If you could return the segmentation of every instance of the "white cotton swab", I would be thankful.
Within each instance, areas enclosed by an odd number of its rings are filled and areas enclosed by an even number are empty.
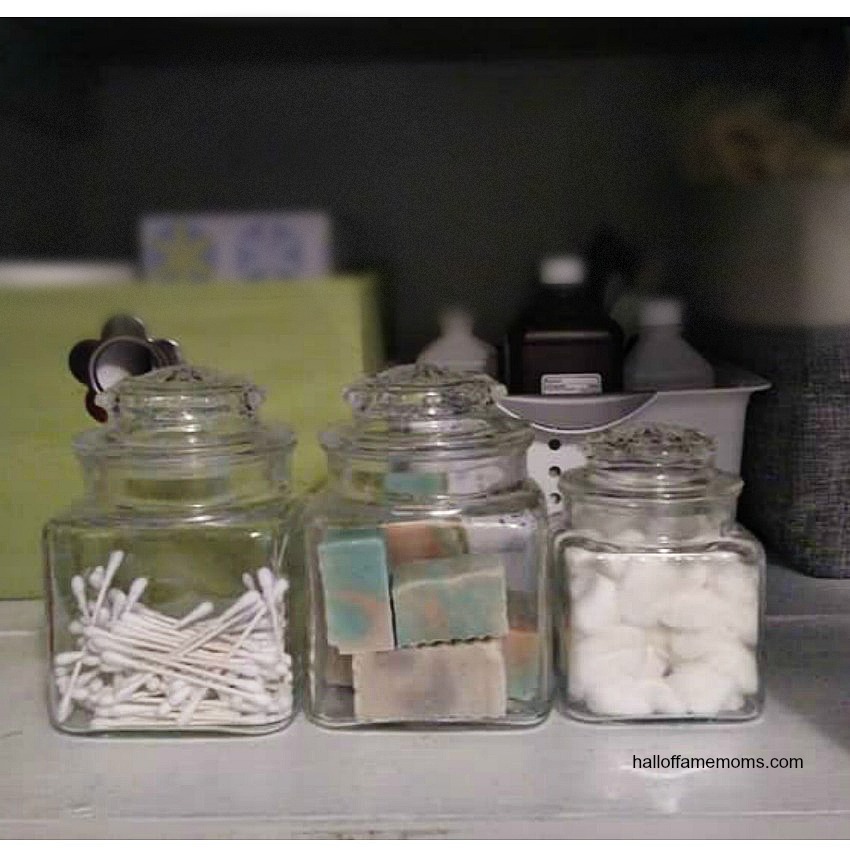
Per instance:
[[[126,594],[120,588],[112,587],[107,594],[107,599],[111,608],[111,619],[113,622],[118,620],[123,612],[126,602]]]
[[[182,618],[169,617],[141,603],[149,581],[141,576],[132,581],[126,593],[112,584],[125,555],[119,550],[112,551],[105,566],[72,578],[71,589],[81,614],[68,628],[77,638],[78,650],[59,653],[54,658],[54,682],[61,697],[56,719],[64,723],[75,704],[88,712],[90,729],[190,728],[271,723],[291,712],[291,662],[284,650],[282,630],[286,620],[280,607],[289,584],[267,567],[241,576],[246,591],[217,617],[212,601],[203,601]],[[90,585],[95,598],[89,602],[85,589]]]
[[[261,602],[261,595],[255,590],[250,590],[245,593],[225,611],[217,619],[210,629],[178,648],[174,654],[176,658],[191,651],[216,637],[231,626],[229,621]]]
[[[237,686],[233,680],[206,670],[201,674],[190,665],[185,665],[173,661],[168,663],[178,670],[180,677],[190,684],[238,695],[264,706],[271,700],[266,691],[258,692],[248,687],[252,680],[244,680],[244,687]],[[125,669],[131,669],[135,668],[160,675],[167,675],[176,671],[170,671],[157,661],[151,661],[145,658],[130,657],[114,650],[108,650],[103,653],[103,661]]]
[[[87,600],[85,594],[85,582],[81,575],[74,575],[71,580],[71,589],[80,612],[81,618],[86,622],[90,620],[87,604]]]
[[[99,590],[92,615],[92,620],[96,622],[107,592],[115,575],[123,560],[125,554],[120,550],[116,550],[110,553],[105,571],[104,578]]]
[[[213,613],[214,607],[211,602],[206,601],[201,603],[180,620],[177,622],[176,627],[179,631],[189,625],[208,616]]]
[[[140,577],[133,580],[128,591],[123,610],[122,611],[122,616],[132,611],[133,608],[141,597],[147,587],[148,582],[147,578]]]
[[[275,582],[273,574],[268,567],[261,567],[257,573],[257,579],[262,589],[262,593],[269,613],[276,642],[279,647],[283,647],[283,638],[280,625],[277,614],[275,599]]]
[[[183,707],[178,717],[177,722],[177,726],[185,726],[190,723],[201,702],[205,697],[207,693],[207,688],[199,688],[194,691],[192,695]]]
[[[104,566],[99,565],[94,567],[89,575],[88,580],[89,585],[95,590],[99,590],[102,585],[104,576]]]
[[[112,580],[124,557],[124,553],[118,549],[110,554],[103,579],[91,618],[92,622],[98,623],[98,616],[107,591]],[[62,697],[57,713],[59,722],[64,722],[71,713],[71,699],[76,687],[76,683],[82,667],[84,659],[80,658],[75,664],[66,690]],[[83,602],[85,602],[84,583],[82,589]],[[74,582],[72,578],[72,591]],[[82,610],[85,611],[85,603]]]

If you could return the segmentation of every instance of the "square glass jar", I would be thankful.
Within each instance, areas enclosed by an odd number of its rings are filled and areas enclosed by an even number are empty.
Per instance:
[[[550,708],[550,622],[548,584],[548,522],[542,493],[526,474],[525,455],[532,436],[527,426],[502,414],[492,401],[500,386],[485,376],[419,365],[398,367],[359,382],[345,392],[355,419],[321,435],[329,465],[329,485],[307,505],[304,528],[310,604],[307,659],[308,679],[307,714],[315,723],[334,728],[374,727],[529,726],[544,720]]]
[[[565,507],[563,528],[555,533],[556,645],[559,702],[569,717],[590,722],[737,721],[756,718],[762,710],[764,691],[761,658],[765,560],[763,548],[751,534],[735,522],[736,503],[743,483],[735,476],[714,469],[712,440],[697,431],[676,426],[648,424],[620,426],[590,437],[585,444],[587,466],[566,472],[560,481]]]
[[[181,364],[127,379],[98,399],[110,413],[108,426],[80,435],[75,445],[87,482],[84,499],[47,523],[44,534],[50,665],[48,686],[50,719],[59,730],[72,733],[220,733],[255,734],[283,728],[294,716],[298,693],[298,663],[292,603],[291,542],[297,513],[288,487],[290,455],[295,442],[289,429],[261,425],[256,412],[263,396],[252,384]]]

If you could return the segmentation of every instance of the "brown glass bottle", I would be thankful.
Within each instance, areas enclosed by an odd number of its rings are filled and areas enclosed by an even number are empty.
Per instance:
[[[530,307],[504,338],[502,356],[503,378],[511,394],[558,395],[591,394],[619,391],[622,387],[623,334],[617,323],[605,314],[602,304],[602,293],[588,282],[583,261],[578,256],[550,257],[541,263],[540,284],[536,297]]]

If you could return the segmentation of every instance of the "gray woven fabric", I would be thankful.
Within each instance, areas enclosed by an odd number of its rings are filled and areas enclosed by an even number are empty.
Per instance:
[[[740,519],[797,570],[817,577],[850,578],[850,328],[808,329],[773,329],[719,324],[715,320],[701,322],[689,330],[689,337],[708,355],[737,363],[771,381],[773,389],[753,395],[748,411],[742,470],[745,486],[740,505]]]

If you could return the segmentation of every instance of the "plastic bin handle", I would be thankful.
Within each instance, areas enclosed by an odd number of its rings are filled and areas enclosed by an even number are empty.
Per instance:
[[[653,402],[658,394],[654,392],[639,393],[617,393],[598,395],[568,396],[514,395],[500,398],[497,405],[508,415],[528,421],[539,429],[554,432],[589,433],[602,430],[626,421]]]

